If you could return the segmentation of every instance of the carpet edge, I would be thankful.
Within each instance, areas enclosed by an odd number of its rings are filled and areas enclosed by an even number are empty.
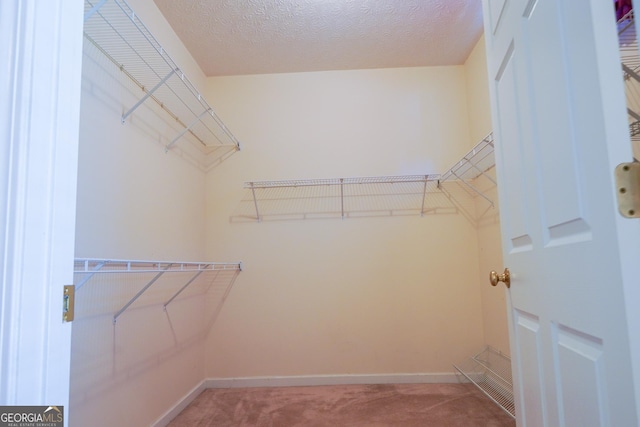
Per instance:
[[[461,383],[460,376],[453,372],[449,373],[417,373],[395,374],[370,374],[336,375],[294,376],[250,377],[216,378],[207,378],[203,382],[205,388],[237,388],[270,387],[307,386],[340,385],[383,384],[441,383]]]

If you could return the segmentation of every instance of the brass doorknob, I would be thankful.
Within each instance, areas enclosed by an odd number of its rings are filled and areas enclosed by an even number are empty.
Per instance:
[[[490,274],[490,282],[492,286],[497,286],[498,282],[502,282],[507,286],[505,287],[510,288],[510,272],[508,268],[505,268],[504,272],[503,274],[499,274],[495,271],[491,271]]]

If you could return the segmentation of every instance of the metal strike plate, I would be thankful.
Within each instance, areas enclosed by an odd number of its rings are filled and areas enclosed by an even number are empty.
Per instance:
[[[619,211],[624,217],[631,218],[640,218],[640,163],[636,162],[630,163],[622,163],[616,167],[615,172],[618,205]]]
[[[75,293],[75,285],[64,285],[63,306],[63,322],[70,322],[74,320],[74,315]]]

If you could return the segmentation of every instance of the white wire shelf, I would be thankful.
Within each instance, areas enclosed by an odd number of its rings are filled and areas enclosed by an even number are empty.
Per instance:
[[[620,55],[624,81],[629,123],[629,130],[632,143],[634,146],[634,153],[637,158],[640,151],[640,56],[638,52],[638,46],[633,9],[624,16],[617,22]]]
[[[513,387],[511,363],[510,358],[501,352],[487,345],[483,350],[458,365],[453,365],[456,370],[465,378],[476,386],[489,398],[506,412],[515,418],[515,408],[513,392]]]
[[[206,148],[216,148],[222,146],[230,146],[240,150],[240,144],[193,85],[124,0],[85,0],[85,15],[84,32],[86,40],[94,45],[130,79],[140,88],[143,95],[137,103],[128,107],[121,117],[123,123],[144,103],[152,100],[183,128],[166,146],[167,151],[181,139],[187,137]]]
[[[370,184],[385,184],[408,183],[423,183],[426,181],[433,181],[438,179],[439,175],[406,175],[404,176],[389,176],[367,177],[336,178],[320,179],[283,180],[277,181],[255,181],[245,183],[245,188],[273,188],[314,186],[337,185]]]
[[[320,218],[337,217],[341,218],[370,215],[391,215],[424,214],[434,208],[429,201],[437,192],[438,175],[410,175],[408,176],[395,176],[361,177],[247,182],[244,186],[250,193],[250,199],[245,201],[246,215],[258,220],[287,217]],[[254,212],[248,212],[250,208]]]
[[[490,208],[494,206],[493,201],[475,184],[477,179],[482,176],[495,186],[496,182],[487,172],[494,166],[493,135],[489,134],[443,175],[437,174],[391,176],[255,181],[244,182],[244,187],[247,192],[231,219],[274,220],[322,218],[341,218],[371,216],[419,215],[463,212],[470,219],[478,215],[472,199],[479,195],[488,202]]]
[[[176,281],[180,286],[172,294],[163,304],[164,309],[204,273],[214,272],[218,273],[223,271],[239,273],[243,266],[242,262],[199,262],[122,260],[79,258],[74,260],[74,283],[76,292],[97,275],[135,274],[142,278],[143,285],[140,290],[114,313],[113,319],[114,325],[118,318],[155,283],[164,275],[173,273],[180,278]]]

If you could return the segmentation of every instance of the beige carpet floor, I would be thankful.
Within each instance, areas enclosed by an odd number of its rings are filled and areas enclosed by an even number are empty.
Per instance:
[[[401,384],[397,385],[357,385],[337,386],[207,389],[202,393],[170,423],[169,427],[223,427],[227,426],[294,427],[346,426],[351,427],[413,426],[462,427],[515,427],[515,421],[471,384]]]

